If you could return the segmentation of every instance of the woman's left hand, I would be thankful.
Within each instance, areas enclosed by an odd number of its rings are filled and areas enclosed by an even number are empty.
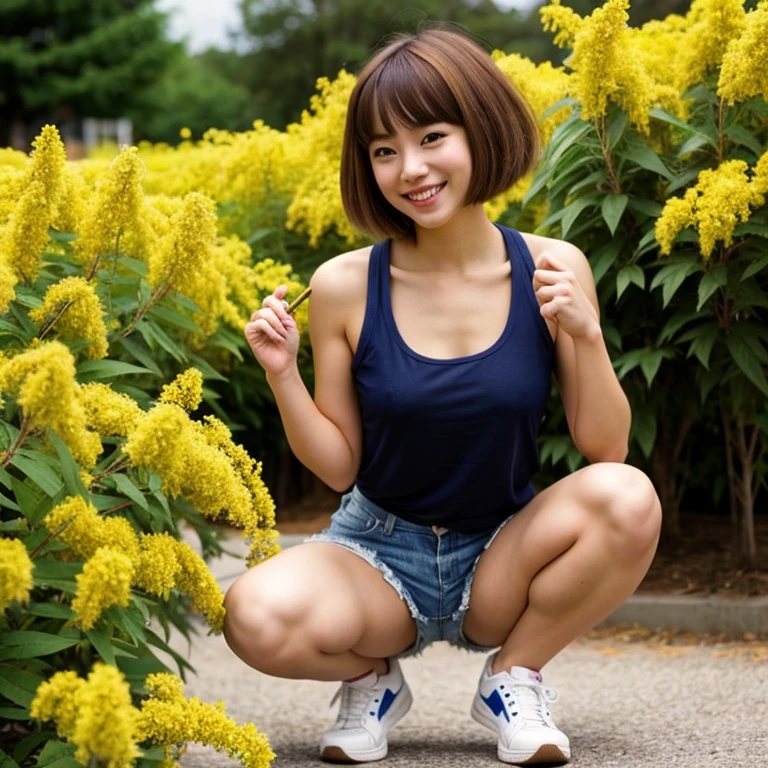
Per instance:
[[[557,322],[559,327],[573,338],[585,338],[600,332],[599,318],[595,308],[585,294],[572,270],[566,265],[545,251],[540,258],[533,277],[533,288],[540,307],[540,313],[545,319]]]

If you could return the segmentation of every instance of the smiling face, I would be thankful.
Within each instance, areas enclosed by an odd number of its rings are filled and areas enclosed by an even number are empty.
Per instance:
[[[377,120],[374,138],[369,147],[369,157],[374,177],[380,191],[388,203],[411,219],[417,227],[436,228],[446,223],[464,207],[472,175],[471,153],[465,130],[462,126],[444,122],[436,122],[414,127],[395,123],[393,133],[389,133],[381,122]]]

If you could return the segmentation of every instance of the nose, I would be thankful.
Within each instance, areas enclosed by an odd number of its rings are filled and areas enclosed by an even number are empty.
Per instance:
[[[428,169],[421,152],[405,152],[403,156],[401,175],[402,180],[409,183],[424,176],[428,173]]]

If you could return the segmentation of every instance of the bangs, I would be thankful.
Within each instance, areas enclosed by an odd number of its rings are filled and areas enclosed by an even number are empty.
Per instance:
[[[449,86],[433,65],[411,51],[402,48],[386,61],[373,78],[369,78],[361,90],[357,113],[358,140],[367,148],[376,134],[377,117],[388,134],[394,135],[397,125],[413,128],[438,122],[445,122],[456,125],[464,125],[464,119],[461,109]]]

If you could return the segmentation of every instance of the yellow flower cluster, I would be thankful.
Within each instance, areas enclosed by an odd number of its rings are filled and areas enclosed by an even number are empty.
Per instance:
[[[732,105],[737,102],[741,102],[758,95],[768,102],[768,0],[761,0],[756,9],[746,15],[744,32],[739,36],[732,38],[728,44],[722,63],[718,85],[718,95]]]
[[[141,185],[146,171],[135,147],[125,147],[109,166],[107,172],[98,180],[94,200],[87,210],[86,216],[82,222],[77,222],[79,238],[75,243],[75,249],[82,263],[88,265],[102,254],[115,255],[124,233],[131,232],[140,238],[144,236],[143,211],[144,203]]]
[[[143,701],[139,710],[132,706],[129,687],[121,672],[114,667],[97,662],[85,681],[72,671],[58,672],[39,687],[31,706],[31,714],[35,719],[55,722],[57,734],[77,746],[76,759],[86,766],[93,759],[107,768],[129,768],[140,755],[139,745],[147,742],[165,747],[168,755],[179,742],[193,741],[211,746],[240,761],[245,768],[267,768],[275,757],[264,734],[260,733],[253,724],[239,726],[227,716],[223,703],[207,704],[196,698],[184,699],[182,681],[174,675],[165,673],[149,675],[145,681],[150,696]],[[163,765],[175,765],[175,761],[167,760]]]
[[[87,427],[101,435],[118,436],[127,436],[136,426],[143,412],[136,402],[130,396],[114,391],[110,386],[96,382],[91,382],[80,386],[78,392],[78,399],[85,412]]]
[[[100,547],[84,565],[82,573],[76,576],[77,586],[76,596],[71,605],[83,630],[91,629],[104,611],[114,605],[125,607],[129,605],[133,565],[130,559],[118,550],[111,547]]]
[[[193,412],[198,408],[202,400],[203,392],[203,375],[197,368],[190,368],[180,374],[170,383],[164,386],[158,399],[163,403],[176,405],[188,412]]]
[[[24,414],[30,421],[32,427],[53,429],[67,445],[76,460],[87,469],[94,466],[102,448],[98,434],[87,430],[85,412],[78,398],[78,387],[75,381],[75,368],[74,359],[68,348],[60,342],[52,341],[29,349],[0,364],[0,391],[15,394]]]
[[[745,27],[746,15],[743,7],[745,0],[693,0],[689,11],[685,18],[686,24],[686,32],[677,56],[672,63],[676,71],[678,89],[684,90],[702,81],[707,73],[720,67],[729,44],[741,36]]]
[[[14,601],[27,602],[33,585],[32,573],[33,569],[33,564],[23,543],[17,539],[0,538],[0,613],[4,612],[7,607]]]
[[[89,359],[100,359],[106,357],[108,353],[107,328],[104,322],[104,310],[93,286],[83,277],[74,276],[65,278],[51,286],[46,292],[43,306],[29,312],[29,317],[34,322],[41,323],[55,319],[55,327],[58,334],[62,339],[73,341],[83,340],[87,341],[86,354]]]
[[[39,720],[55,722],[58,735],[77,746],[75,757],[82,765],[89,765],[92,759],[109,768],[129,768],[140,754],[136,741],[139,724],[139,712],[132,706],[129,686],[120,671],[112,666],[96,663],[85,681],[72,671],[58,672],[39,687],[30,709],[31,716]]]
[[[191,741],[211,746],[237,760],[247,768],[266,768],[275,757],[265,736],[251,723],[239,726],[227,717],[223,702],[212,704],[201,702],[198,698],[184,699],[183,694],[183,684],[176,676],[162,673],[148,676],[146,684],[151,696],[142,702],[139,726],[140,737],[164,745]]]
[[[35,281],[40,269],[42,253],[49,240],[48,230],[56,218],[63,185],[63,175],[66,161],[64,147],[57,129],[47,124],[33,143],[33,150],[25,173],[14,186],[20,197],[10,209],[7,221],[0,221],[0,312],[5,312],[14,296],[14,287],[18,280]]]
[[[172,216],[168,233],[149,258],[149,273],[148,280],[153,289],[167,284],[180,293],[190,295],[201,281],[206,281],[216,274],[215,269],[211,269],[211,252],[216,236],[216,218],[213,200],[197,192],[191,192],[186,196],[180,209]]]
[[[300,123],[288,126],[287,130],[297,154],[296,158],[303,171],[303,177],[297,187],[288,211],[287,227],[306,233],[312,245],[316,245],[322,235],[333,226],[351,244],[361,239],[360,235],[347,221],[343,208],[339,183],[342,144],[348,100],[356,81],[354,76],[342,70],[334,81],[320,77],[317,82],[318,93],[310,98],[310,111],[304,110]]]
[[[563,47],[570,46],[574,50],[566,63],[573,71],[570,82],[570,93],[581,103],[582,117],[587,121],[605,116],[609,101],[619,104],[639,131],[647,134],[649,130],[649,110],[657,104],[679,115],[683,109],[678,91],[664,79],[658,80],[654,78],[655,69],[642,66],[648,58],[642,54],[643,49],[653,48],[654,40],[645,40],[642,32],[630,31],[627,25],[629,0],[608,0],[588,17],[583,18],[571,10],[562,7],[559,0],[552,0],[551,4],[539,9],[545,29],[556,31],[555,43]]]
[[[746,222],[751,214],[750,208],[763,205],[768,187],[764,173],[768,168],[768,152],[762,156],[752,179],[747,176],[748,164],[740,160],[725,161],[716,169],[702,171],[698,176],[696,185],[687,190],[683,198],[675,197],[669,199],[656,223],[656,238],[660,245],[662,254],[670,253],[674,239],[683,228],[695,226],[699,235],[701,252],[705,259],[709,258],[717,241],[721,240],[726,248],[732,244],[734,228],[739,221]]]
[[[198,611],[203,614],[214,632],[222,631],[224,618],[223,593],[201,557],[188,545],[167,534],[152,534],[138,537],[127,520],[119,517],[101,517],[93,506],[80,497],[69,497],[50,512],[42,522],[52,532],[59,532],[59,538],[79,556],[87,560],[82,576],[78,578],[77,596],[72,605],[84,629],[90,628],[109,604],[126,605],[131,585],[165,598],[175,589],[190,596]],[[122,552],[114,550],[117,545]]]
[[[241,456],[234,451],[238,446],[221,444],[221,424],[216,434],[201,428],[191,421],[183,409],[174,404],[160,403],[144,415],[122,449],[133,464],[158,474],[163,478],[163,491],[172,497],[183,496],[205,516],[215,519],[224,513],[232,521],[245,529],[247,535],[254,535],[252,552],[274,551],[274,531],[262,529],[271,522],[274,508],[270,497],[260,478],[260,465],[249,467],[247,472],[243,467],[245,452]],[[238,456],[234,462],[229,454]]]

